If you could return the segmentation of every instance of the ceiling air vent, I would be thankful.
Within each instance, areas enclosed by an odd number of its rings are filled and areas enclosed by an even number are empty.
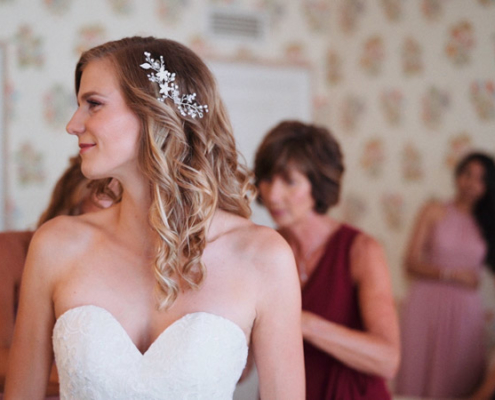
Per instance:
[[[252,12],[232,10],[211,9],[209,15],[209,32],[211,36],[215,38],[239,40],[260,41],[265,38],[266,28],[266,19],[264,14]]]

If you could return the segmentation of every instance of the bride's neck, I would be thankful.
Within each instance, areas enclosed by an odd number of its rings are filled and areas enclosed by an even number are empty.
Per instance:
[[[134,237],[138,237],[151,245],[156,234],[151,227],[149,223],[149,210],[151,206],[151,195],[148,183],[133,186],[130,190],[128,187],[123,186],[122,201],[118,204],[117,215],[117,228],[122,232],[127,232]]]

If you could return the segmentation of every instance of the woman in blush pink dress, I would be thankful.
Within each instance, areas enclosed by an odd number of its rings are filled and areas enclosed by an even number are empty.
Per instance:
[[[478,288],[481,270],[484,263],[495,265],[495,168],[493,160],[484,154],[474,153],[464,158],[456,168],[456,194],[453,200],[444,204],[433,202],[426,205],[419,216],[406,256],[407,271],[415,280],[405,301],[402,314],[402,332],[403,358],[397,381],[396,392],[403,395],[440,398],[465,397],[472,393],[479,383],[484,371],[485,355],[483,326],[484,322],[482,302]]]

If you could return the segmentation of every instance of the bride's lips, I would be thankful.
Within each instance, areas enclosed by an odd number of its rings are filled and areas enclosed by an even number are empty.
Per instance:
[[[89,143],[81,143],[79,144],[80,150],[80,152],[78,153],[82,154],[90,149],[95,146],[95,144]]]

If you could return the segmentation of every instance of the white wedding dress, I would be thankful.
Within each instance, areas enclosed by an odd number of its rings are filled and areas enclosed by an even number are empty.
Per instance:
[[[237,382],[246,363],[248,348],[243,330],[232,321],[210,313],[200,312],[188,314],[166,328],[144,354],[139,351],[118,321],[106,310],[98,306],[86,305],[68,310],[58,318],[53,331],[53,344],[60,382],[60,400],[231,400]]]

